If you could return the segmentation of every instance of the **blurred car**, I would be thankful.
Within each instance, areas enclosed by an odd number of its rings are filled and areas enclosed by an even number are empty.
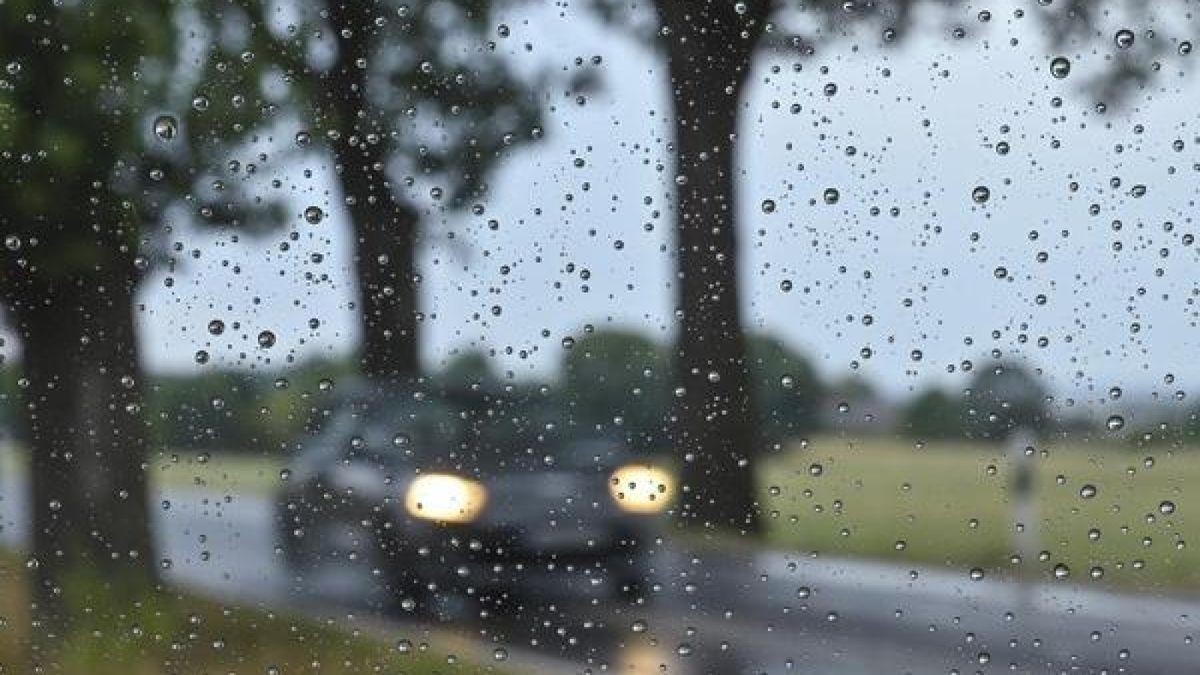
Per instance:
[[[370,578],[380,603],[433,607],[476,597],[516,599],[561,583],[580,591],[635,598],[643,591],[656,518],[669,504],[673,491],[671,473],[634,455],[619,442],[567,433],[556,408],[539,393],[488,392],[477,389],[375,393],[350,402],[300,451],[278,505],[282,550],[296,577],[316,579],[322,570]]]

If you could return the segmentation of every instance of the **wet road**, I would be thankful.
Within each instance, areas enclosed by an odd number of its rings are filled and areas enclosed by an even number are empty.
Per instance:
[[[893,673],[1200,673],[1200,649],[1191,638],[1200,633],[1200,601],[1111,595],[1064,583],[1030,586],[989,579],[973,582],[965,572],[906,568],[867,562],[801,557],[748,549],[734,551],[670,546],[655,557],[650,575],[656,586],[650,603],[638,606],[590,597],[585,580],[566,577],[542,580],[549,591],[533,613],[438,622],[405,615],[378,616],[363,605],[369,583],[337,569],[303,578],[290,575],[275,548],[270,500],[258,495],[215,495],[194,488],[155,495],[156,531],[170,580],[218,597],[275,607],[287,607],[353,624],[394,641],[428,642],[481,661],[503,656],[507,668],[521,672],[560,672],[681,673],[831,673],[853,675]],[[24,497],[18,484],[0,481],[0,542],[18,543],[24,539]]]

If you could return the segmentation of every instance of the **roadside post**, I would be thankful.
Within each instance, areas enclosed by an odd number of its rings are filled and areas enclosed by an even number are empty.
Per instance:
[[[1021,557],[1017,572],[1017,580],[1019,585],[1020,605],[1025,606],[1031,603],[1031,594],[1035,585],[1036,575],[1031,573],[1032,565],[1036,565],[1038,553],[1037,512],[1035,496],[1035,436],[1028,428],[1018,428],[1010,438],[1006,453],[1011,466],[1010,491],[1012,548]]]

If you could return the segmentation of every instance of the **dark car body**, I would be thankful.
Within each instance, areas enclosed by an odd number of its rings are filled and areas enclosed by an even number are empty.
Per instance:
[[[296,461],[280,502],[279,531],[283,551],[298,577],[332,566],[374,579],[378,602],[409,607],[460,596],[509,597],[558,585],[580,591],[635,596],[645,587],[645,569],[656,518],[625,512],[609,492],[614,469],[638,459],[619,442],[587,437],[563,426],[557,408],[534,393],[409,389],[369,395],[349,403],[306,445]],[[487,504],[466,523],[418,517],[405,497],[419,476],[454,476],[484,486]]]

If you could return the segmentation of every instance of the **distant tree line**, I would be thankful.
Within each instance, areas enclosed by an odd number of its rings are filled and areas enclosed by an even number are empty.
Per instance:
[[[789,441],[821,431],[849,429],[871,433],[894,433],[921,440],[1001,441],[1019,427],[1042,435],[1080,426],[1084,422],[1063,418],[1050,409],[1050,397],[1035,373],[1020,363],[990,359],[973,368],[963,388],[930,387],[897,404],[884,399],[867,380],[857,377],[825,382],[807,357],[774,336],[747,335],[748,369],[758,406],[757,426],[769,448],[782,449]],[[286,451],[305,435],[315,433],[361,377],[352,356],[341,359],[314,360],[287,368],[286,373],[225,369],[193,374],[160,374],[147,377],[145,410],[153,446],[160,450],[269,453]],[[556,378],[546,381],[511,382],[496,374],[491,356],[475,349],[454,353],[424,379],[428,387],[507,389],[515,394],[525,390],[543,390],[536,400],[553,404],[573,434],[608,436],[642,450],[661,451],[671,448],[672,405],[679,395],[672,374],[669,347],[630,330],[586,330],[579,339],[567,338]],[[0,369],[0,423],[11,437],[19,434],[20,381],[13,368]],[[1142,441],[1171,440],[1200,436],[1200,415],[1191,414],[1183,422],[1133,431]]]

